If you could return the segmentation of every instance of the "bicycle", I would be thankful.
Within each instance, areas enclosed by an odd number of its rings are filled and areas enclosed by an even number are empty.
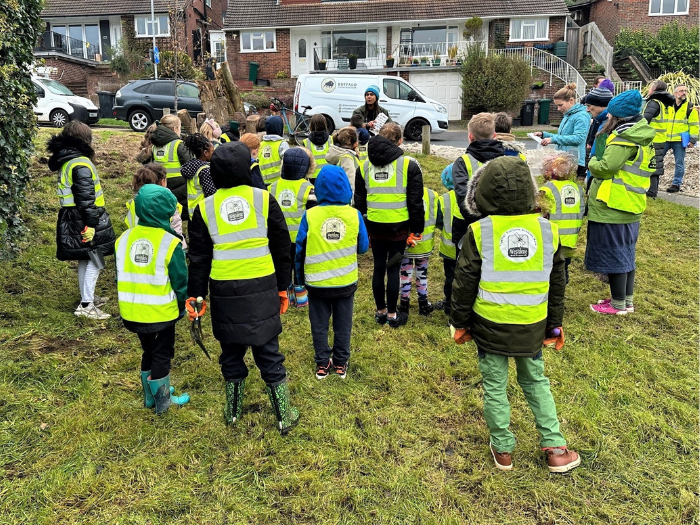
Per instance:
[[[303,112],[299,112],[289,108],[279,99],[272,97],[269,110],[279,112],[287,129],[289,137],[299,144],[309,135],[309,123],[311,116],[306,113],[313,107],[309,106],[303,106]],[[293,129],[287,114],[292,113],[295,118],[295,125]]]

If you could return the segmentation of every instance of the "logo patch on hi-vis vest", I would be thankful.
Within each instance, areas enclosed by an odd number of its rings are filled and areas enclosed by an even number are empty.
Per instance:
[[[219,212],[222,219],[229,224],[236,225],[240,224],[246,220],[250,213],[250,205],[244,198],[237,196],[226,198],[221,205]]]
[[[392,165],[380,168],[374,168],[372,171],[372,179],[376,182],[380,183],[384,183],[388,181],[393,178],[394,172],[394,168]]]
[[[344,238],[346,233],[346,227],[342,220],[338,218],[329,218],[322,223],[321,230],[322,237],[327,241],[333,243],[338,242]]]
[[[579,204],[580,195],[578,189],[570,185],[568,186],[564,186],[561,192],[562,198],[564,205],[569,206],[573,206]]]
[[[280,193],[279,198],[279,202],[281,207],[288,208],[292,206],[296,199],[296,195],[290,189],[285,189]]]
[[[527,261],[534,256],[538,249],[536,237],[528,230],[521,228],[512,228],[503,233],[500,239],[500,248],[501,252],[505,257],[513,262],[523,262]]]
[[[261,156],[266,159],[268,159],[272,158],[272,150],[271,146],[267,145],[263,147],[262,154]]]
[[[132,262],[138,266],[147,266],[152,261],[153,257],[154,248],[151,242],[147,239],[139,239],[131,245],[130,256]]]
[[[157,150],[156,153],[156,155],[161,157],[165,156],[165,150]]]

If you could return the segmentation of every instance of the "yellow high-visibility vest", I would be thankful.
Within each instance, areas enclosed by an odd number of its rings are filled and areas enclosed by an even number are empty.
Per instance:
[[[552,196],[555,204],[555,209],[550,211],[549,220],[558,226],[561,245],[575,249],[578,237],[582,225],[585,212],[585,197],[583,188],[572,181],[567,181],[551,180],[539,189]]]
[[[95,206],[100,207],[105,207],[105,202],[103,192],[96,168],[92,162],[88,157],[78,157],[68,161],[61,166],[57,190],[61,207],[75,207],[74,197],[72,193],[72,184],[73,186],[72,172],[73,168],[82,166],[86,167],[91,171],[91,175],[95,188]]]
[[[424,188],[423,200],[424,208],[424,228],[421,240],[415,246],[406,248],[406,253],[411,254],[424,254],[432,252],[433,247],[434,233],[437,217],[438,198],[436,193],[432,190],[428,188]]]
[[[456,195],[454,189],[450,191],[442,195],[439,200],[441,209],[443,214],[443,229],[441,237],[441,241],[439,250],[440,254],[446,258],[456,260],[456,246],[453,240],[453,222],[454,218],[464,220],[457,202]]]
[[[275,198],[279,204],[284,215],[292,243],[296,242],[297,235],[302,218],[306,209],[306,204],[311,191],[314,186],[304,179],[291,180],[280,179],[270,186],[269,191]]]
[[[400,223],[409,219],[406,195],[409,160],[402,156],[387,166],[374,166],[368,160],[360,170],[367,189],[367,219],[373,222],[384,223]]]
[[[323,165],[327,164],[326,157],[333,140],[330,137],[323,146],[318,146],[312,142],[309,138],[303,140],[303,142],[305,147],[311,151],[316,163],[316,168],[313,174],[308,177],[312,179],[316,179]]]
[[[205,168],[209,168],[209,164],[205,164],[198,168],[193,178],[187,180],[187,188],[188,212],[191,219],[197,206],[204,199],[204,194],[200,180],[200,174]]]
[[[281,173],[282,159],[279,152],[279,148],[284,139],[278,140],[263,140],[260,145],[258,157],[258,161],[262,177],[265,184],[269,186],[281,177]]]
[[[177,152],[178,147],[183,141],[179,139],[176,139],[163,146],[152,146],[153,157],[154,161],[162,165],[166,170],[167,178],[181,177],[181,164]]]

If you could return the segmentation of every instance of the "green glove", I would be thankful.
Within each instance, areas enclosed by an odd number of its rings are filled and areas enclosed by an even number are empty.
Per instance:
[[[85,228],[81,231],[82,241],[84,243],[90,242],[93,240],[95,233],[95,228],[90,228],[92,227],[85,226]]]

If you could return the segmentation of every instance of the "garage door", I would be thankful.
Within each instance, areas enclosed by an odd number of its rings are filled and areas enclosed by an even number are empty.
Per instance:
[[[409,76],[409,82],[427,96],[438,101],[447,107],[449,120],[460,120],[462,109],[461,96],[462,92],[461,81],[462,83],[461,75],[457,72],[411,72]]]

